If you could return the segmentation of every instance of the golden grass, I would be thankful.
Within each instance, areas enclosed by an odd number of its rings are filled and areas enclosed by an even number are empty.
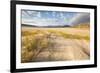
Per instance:
[[[75,34],[69,33],[66,28],[62,28],[65,29],[60,31],[60,28],[56,29],[57,28],[51,29],[40,29],[42,28],[33,29],[35,28],[31,29],[23,29],[22,27],[22,33],[21,31],[22,37],[22,46],[21,57],[21,61],[22,63],[26,62],[35,61],[36,56],[44,49],[48,48],[49,45],[49,47],[53,45],[52,44],[48,38],[50,35],[50,34],[54,34],[57,35],[58,38],[59,36],[64,38],[67,39],[79,39],[77,40],[83,39],[89,41],[90,39],[89,33],[88,35],[87,35],[83,34],[83,35],[81,35],[77,34],[81,32],[79,32]],[[76,28],[72,28],[76,30],[78,29]],[[86,36],[82,36],[84,35],[85,35]],[[64,31],[65,30],[67,31]]]
[[[63,37],[67,39],[81,39],[90,40],[90,39],[89,35],[85,36],[79,35],[78,36],[76,32],[76,35],[67,33],[67,31],[62,31],[64,32],[60,31],[48,30],[48,32],[55,34],[61,35]]]

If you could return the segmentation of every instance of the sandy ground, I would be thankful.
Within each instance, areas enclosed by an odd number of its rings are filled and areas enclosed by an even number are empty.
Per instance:
[[[70,60],[82,60],[89,59],[89,55],[90,57],[89,52],[90,52],[89,43],[88,42],[84,40],[70,39],[64,39],[59,37],[59,38],[52,39],[51,42],[52,40],[55,44],[53,47],[53,48],[44,49],[41,53],[39,53],[35,60],[36,61],[47,61],[51,60],[51,61],[55,60],[55,61]]]

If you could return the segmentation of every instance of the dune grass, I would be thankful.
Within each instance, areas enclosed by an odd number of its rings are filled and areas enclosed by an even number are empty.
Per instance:
[[[48,39],[51,34],[55,34],[57,38],[58,36],[59,38],[59,36],[64,38],[67,39],[76,39],[80,40],[83,39],[89,41],[90,39],[89,35],[84,36],[80,35],[77,35],[77,33],[75,34],[67,33],[67,31],[58,31],[50,29],[45,30],[41,29],[43,30],[39,29],[27,30],[22,29],[22,33],[21,31],[22,37],[22,46],[21,57],[21,61],[22,63],[27,62],[33,61],[31,62],[35,61],[36,56],[44,49],[45,49],[55,44],[52,44],[52,42],[50,42],[50,39]],[[75,29],[77,29],[76,27]]]
[[[81,39],[90,40],[90,39],[89,35],[85,36],[79,35],[78,36],[76,32],[76,35],[70,34],[68,34],[65,30],[64,32],[58,31],[60,32],[52,30],[48,30],[48,32],[49,32],[60,35],[65,38],[68,39]]]

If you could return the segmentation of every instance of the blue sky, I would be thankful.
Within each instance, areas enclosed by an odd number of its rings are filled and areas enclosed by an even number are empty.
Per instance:
[[[75,21],[77,25],[77,23],[76,20],[77,22],[76,18],[81,21],[80,23],[84,21],[85,21],[89,22],[90,20],[90,14],[89,13],[85,13],[73,12],[68,12],[54,11],[41,11],[27,10],[22,10],[22,24],[26,24],[40,26],[58,26],[69,25],[73,25]],[[80,20],[79,16],[80,17],[82,18],[82,17],[84,18]]]

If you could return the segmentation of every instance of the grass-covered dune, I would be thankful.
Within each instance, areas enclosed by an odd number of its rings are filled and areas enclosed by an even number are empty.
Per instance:
[[[90,40],[89,29],[74,28],[67,28],[69,27],[63,28],[44,28],[28,27],[23,27],[22,25],[22,29],[21,33],[22,37],[22,42],[21,57],[21,61],[22,63],[27,62],[31,62],[48,61],[57,61],[74,60],[86,60],[90,58],[90,51],[89,42]]]

